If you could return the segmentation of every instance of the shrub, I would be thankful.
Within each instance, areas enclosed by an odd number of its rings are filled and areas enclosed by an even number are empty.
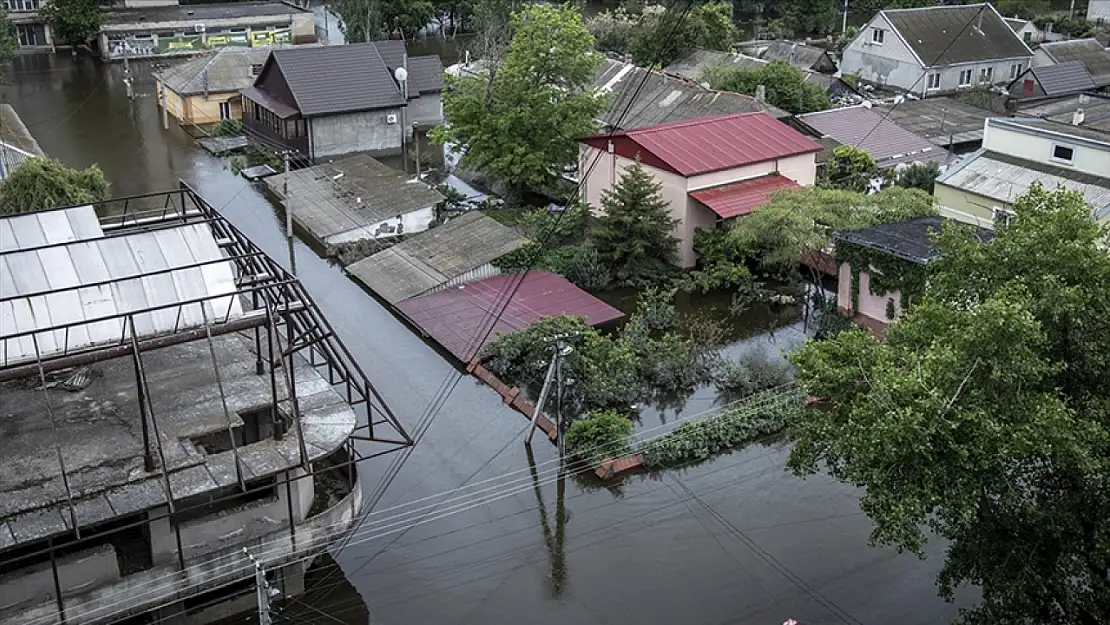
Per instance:
[[[324,253],[326,257],[342,266],[346,266],[373,255],[406,239],[404,235],[379,239],[361,239],[329,245]]]
[[[653,440],[640,447],[645,468],[658,469],[704,459],[761,437],[783,430],[800,411],[802,406],[802,394],[797,391],[776,396],[772,394],[754,397],[751,401],[725,408],[718,415],[698,421],[682,423],[671,433]]]
[[[241,134],[243,130],[243,124],[240,120],[227,119],[222,120],[213,127],[210,134],[215,137],[226,136],[231,136]]]
[[[630,450],[629,438],[634,428],[632,421],[625,416],[613,411],[599,411],[574,422],[566,433],[565,444],[567,453],[575,460],[592,464],[607,458],[617,458],[628,454]]]
[[[766,349],[760,348],[747,353],[737,362],[725,361],[720,364],[715,374],[715,384],[721,393],[734,397],[744,397],[787,384],[793,380],[793,368],[785,359],[771,359]]]

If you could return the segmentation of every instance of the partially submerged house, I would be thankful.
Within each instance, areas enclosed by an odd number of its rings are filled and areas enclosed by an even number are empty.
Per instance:
[[[966,5],[944,5],[921,8],[884,10],[877,13],[842,52],[841,71],[847,74],[857,74],[864,83],[910,93],[923,97],[946,94],[983,84],[1009,83],[1029,67],[1034,53],[989,3]]]
[[[255,559],[288,597],[303,591],[306,564],[352,525],[363,504],[357,459],[412,443],[302,285],[187,186],[176,191],[105,202],[102,222],[93,206],[78,206],[0,218],[0,413],[4,426],[0,471],[0,612],[6,625],[61,623],[92,625],[128,622],[209,622],[257,605]]]
[[[878,167],[886,168],[917,163],[935,162],[944,166],[949,158],[949,153],[929,140],[898,125],[870,107],[860,105],[810,113],[796,116],[795,125],[814,137],[830,137],[842,144],[852,145],[867,151],[874,159]]]
[[[273,50],[252,85],[242,90],[244,110],[243,122],[249,128],[311,160],[360,152],[381,155],[399,154],[404,137],[412,135],[414,126],[432,126],[442,122],[441,90],[443,69],[438,56],[408,57],[403,41],[381,41],[355,44]]]
[[[169,114],[183,124],[200,125],[215,124],[225,120],[240,120],[243,116],[240,91],[252,85],[271,52],[270,48],[240,48],[226,47],[208,55],[202,56],[156,71],[154,76],[158,93],[163,93],[165,105]]]
[[[838,252],[846,246],[856,246],[881,253],[914,265],[926,265],[938,259],[939,255],[932,237],[941,231],[947,219],[939,216],[924,216],[857,230],[834,232],[833,237]],[[908,295],[897,289],[882,291],[873,287],[872,273],[878,271],[873,267],[853,267],[847,262],[838,262],[837,304],[841,313],[853,318],[856,322],[878,334],[899,317],[909,303]],[[982,241],[993,239],[993,231],[980,230],[978,234]]]
[[[986,228],[993,228],[995,224],[1008,222],[1012,215],[1014,202],[1036,182],[1048,189],[1062,187],[1080,192],[1090,205],[1093,218],[1100,221],[1110,220],[1110,134],[1097,130],[1043,119],[998,117],[985,121],[983,147],[954,165],[936,180],[934,194],[942,215]]]
[[[713,228],[721,221],[744,215],[764,204],[776,189],[812,185],[815,178],[815,157],[823,146],[764,113],[743,113],[677,122],[583,138],[582,164],[579,170],[590,172],[579,188],[583,198],[594,210],[600,209],[602,196],[618,183],[624,170],[638,161],[662,186],[662,196],[669,204],[672,217],[679,221],[673,234],[680,239],[680,263],[682,267],[692,267],[698,258],[692,244],[696,230]]]
[[[345,267],[346,272],[387,303],[394,306],[408,299],[449,287],[499,275],[500,271],[493,262],[528,242],[514,230],[477,211],[466,213],[443,224]]]
[[[1094,38],[1086,38],[1042,43],[1035,51],[1033,61],[1033,67],[1040,67],[1076,61],[1082,64],[1091,78],[1096,88],[1110,86],[1110,52]]]
[[[428,229],[436,217],[436,206],[446,198],[423,182],[408,177],[365,154],[353,154],[336,160],[265,178],[268,189],[282,201],[287,210],[291,210],[294,222],[305,230],[321,245],[331,245],[365,239],[382,239],[421,232]]]
[[[1096,90],[1096,84],[1082,62],[1078,61],[1069,61],[1061,63],[1028,68],[1008,86],[1009,97],[1020,100],[1034,100],[1066,96]]]
[[[829,74],[837,72],[838,68],[837,63],[828,50],[815,46],[789,41],[779,41],[771,42],[759,57],[765,61],[782,60],[801,70]]]

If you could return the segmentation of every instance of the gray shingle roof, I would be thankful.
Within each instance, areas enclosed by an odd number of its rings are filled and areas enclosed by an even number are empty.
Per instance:
[[[1032,52],[989,3],[958,6],[940,6],[910,9],[886,10],[881,12],[901,35],[909,46],[926,66],[937,66],[985,60],[1030,57]]]
[[[827,51],[818,47],[787,41],[774,41],[760,57],[765,60],[784,60],[796,68],[806,70],[818,68],[828,55]],[[826,64],[836,65],[830,59]]]
[[[1073,94],[1089,90],[1094,90],[1096,86],[1085,66],[1079,61],[1071,61],[1052,65],[1031,68],[1014,82],[1021,83],[1029,74],[1039,83],[1047,96],[1056,96]]]
[[[1080,94],[1067,98],[1059,98],[1027,104],[1023,102],[1018,106],[1018,116],[1029,116],[1038,117],[1068,124],[1072,123],[1075,110],[1082,108],[1085,113],[1085,119],[1080,127],[1089,129],[1098,130],[1110,137],[1110,97],[1094,94]]]
[[[1048,42],[1041,44],[1040,49],[1058,64],[1074,61],[1081,62],[1091,77],[1096,87],[1110,86],[1110,53],[1094,38],[1053,42]]]
[[[443,66],[440,57],[436,55],[408,57],[408,68],[410,75],[410,98],[413,94],[424,93],[436,93],[443,90]]]
[[[854,106],[800,115],[796,118],[819,133],[832,138],[842,143],[860,147],[870,153],[879,167],[890,167],[898,164],[917,162],[944,162],[947,152],[923,137],[901,127],[870,108]]]
[[[224,48],[215,53],[197,57],[165,69],[157,75],[167,88],[180,95],[192,95],[204,93],[206,79],[208,93],[237,92],[253,84],[256,74],[252,73],[252,66],[261,66],[266,62],[271,50],[266,48]]]
[[[688,80],[696,82],[700,79],[700,75],[704,68],[722,65],[744,69],[752,69],[760,67],[768,62],[745,54],[712,50],[696,49],[663,69],[665,74],[676,76]]]
[[[481,213],[469,212],[442,225],[422,233],[345,268],[349,273],[389,303],[395,304],[413,297],[438,289],[469,272],[495,260],[525,244],[526,240],[512,229]]]
[[[749,112],[765,112],[778,119],[789,117],[789,113],[747,95],[704,89],[697,85],[615,60],[605,59],[595,78],[595,87],[613,93],[609,108],[600,115],[602,122],[611,126],[620,121],[620,129],[628,130],[677,121],[727,114]],[[637,94],[630,109],[629,101],[633,94]]]

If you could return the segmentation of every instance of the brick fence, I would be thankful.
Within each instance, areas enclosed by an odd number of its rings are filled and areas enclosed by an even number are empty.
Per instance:
[[[511,387],[485,368],[477,358],[468,364],[466,371],[496,391],[510,407],[530,419],[535,410],[534,404],[521,395],[521,389],[515,386]],[[541,429],[552,442],[556,441],[558,436],[557,427],[549,418],[541,414],[537,422],[537,428]]]

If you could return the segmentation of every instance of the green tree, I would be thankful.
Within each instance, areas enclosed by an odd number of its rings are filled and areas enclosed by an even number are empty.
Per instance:
[[[1103,246],[1108,232],[1090,219],[1090,208],[1076,191],[1033,189],[1015,203],[1016,218],[988,244],[980,244],[967,227],[946,229],[937,240],[943,258],[932,266],[924,299],[887,330],[885,343],[860,330],[843,332],[828,341],[810,343],[793,357],[799,382],[809,394],[823,398],[824,405],[796,422],[790,468],[800,475],[824,471],[843,482],[867,488],[860,507],[875,523],[871,542],[923,553],[927,528],[949,543],[938,581],[942,595],[950,598],[955,587],[970,583],[982,587],[981,604],[961,613],[964,624],[1031,623],[1086,625],[1110,622],[1110,389],[1106,379],[1110,364],[1110,258]]]
[[[630,438],[634,430],[634,425],[628,417],[615,411],[600,411],[575,421],[567,431],[565,443],[567,452],[574,459],[593,465],[606,458],[618,458],[630,452]]]
[[[1039,15],[1043,15],[1049,13],[1051,9],[1051,3],[1047,0],[1000,0],[994,4],[996,8],[1004,17],[1016,17],[1030,20]]]
[[[732,20],[732,7],[728,2],[712,1],[686,8],[682,3],[663,5],[654,4],[645,6],[628,5],[601,12],[588,20],[587,25],[596,40],[598,50],[630,54],[637,64],[658,69],[670,64],[695,48],[729,50],[735,39],[736,32]]]
[[[103,17],[103,13],[97,0],[52,0],[43,6],[40,13],[51,28],[57,41],[65,45],[77,46],[84,45],[99,32]]]
[[[356,43],[386,39],[399,30],[408,38],[411,38],[435,16],[437,8],[430,0],[336,0],[329,5],[340,20],[340,27],[347,43]]]
[[[915,163],[905,168],[897,174],[896,182],[899,186],[907,188],[916,188],[931,194],[933,193],[936,178],[940,175],[940,166],[935,162],[930,162],[926,163]]]
[[[602,262],[609,267],[618,286],[639,286],[651,284],[673,275],[678,257],[678,239],[672,234],[679,221],[671,217],[668,202],[661,197],[662,185],[643,169],[637,162],[626,169],[615,187],[604,192],[601,202],[604,213],[590,236],[592,242]]]
[[[6,68],[13,58],[18,49],[18,42],[13,34],[15,29],[11,22],[7,11],[4,7],[0,7],[0,68]]]
[[[755,68],[740,68],[729,66],[713,66],[705,68],[698,79],[709,83],[712,88],[721,90],[754,95],[758,86],[762,85],[766,93],[766,101],[770,104],[794,114],[800,114],[828,109],[832,106],[828,96],[823,87],[816,84],[805,82],[805,74],[784,61],[775,60]]]
[[[442,98],[446,124],[433,130],[432,139],[440,143],[449,142],[459,145],[463,151],[462,165],[494,175],[512,191],[549,188],[578,157],[577,138],[597,132],[596,117],[605,107],[605,97],[592,88],[595,71],[602,57],[593,50],[593,39],[582,23],[581,13],[568,6],[533,4],[512,15],[513,35],[506,55],[495,72],[482,77],[448,78],[448,90]]]
[[[32,158],[27,160],[0,183],[0,215],[11,215],[71,205],[100,202],[108,197],[109,184],[101,171],[95,164],[83,170],[74,170],[51,158]]]
[[[831,157],[826,164],[824,184],[832,188],[860,192],[864,192],[869,189],[871,181],[879,173],[874,158],[866,150],[850,145],[840,145],[835,148]]]

